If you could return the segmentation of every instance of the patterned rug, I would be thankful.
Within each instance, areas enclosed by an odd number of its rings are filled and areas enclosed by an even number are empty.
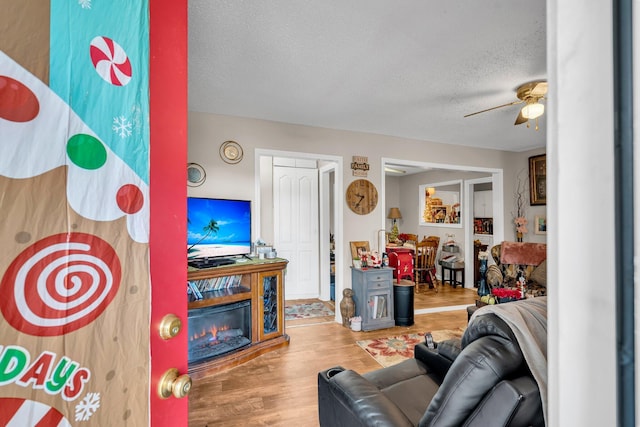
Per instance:
[[[285,320],[305,319],[317,317],[333,316],[334,312],[324,304],[321,302],[315,302],[313,303],[285,305]]]
[[[415,345],[424,341],[424,333],[414,333],[403,335],[376,339],[360,340],[355,343],[359,346],[373,357],[378,363],[384,367],[392,366],[408,358],[412,358]],[[461,337],[464,331],[461,327],[457,329],[433,331],[430,332],[435,342]]]

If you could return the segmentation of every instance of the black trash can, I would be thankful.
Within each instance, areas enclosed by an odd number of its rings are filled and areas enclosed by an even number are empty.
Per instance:
[[[394,315],[395,325],[400,326],[410,326],[414,324],[414,284],[394,284]]]

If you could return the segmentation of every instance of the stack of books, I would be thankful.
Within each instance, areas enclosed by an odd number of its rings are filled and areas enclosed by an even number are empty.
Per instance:
[[[206,292],[219,291],[232,288],[236,288],[241,286],[242,275],[233,275],[231,276],[226,276],[190,281],[187,282],[187,293],[193,296],[194,299],[203,299],[203,293]]]
[[[387,297],[384,295],[375,295],[370,298],[369,302],[371,317],[373,319],[378,319],[382,318],[387,317]]]

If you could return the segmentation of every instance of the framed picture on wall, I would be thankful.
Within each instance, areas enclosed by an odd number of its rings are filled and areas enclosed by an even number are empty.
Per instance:
[[[546,220],[546,216],[535,216],[534,229],[534,233],[537,234],[546,234],[546,226],[547,228]]]
[[[546,205],[546,154],[529,157],[529,168],[530,190],[530,205]]]

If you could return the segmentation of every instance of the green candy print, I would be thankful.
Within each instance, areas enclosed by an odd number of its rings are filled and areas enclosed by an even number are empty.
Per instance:
[[[103,166],[106,162],[107,154],[105,147],[98,139],[92,136],[84,134],[78,134],[71,137],[67,144],[67,154],[72,162],[79,167],[90,170],[94,170]]]

